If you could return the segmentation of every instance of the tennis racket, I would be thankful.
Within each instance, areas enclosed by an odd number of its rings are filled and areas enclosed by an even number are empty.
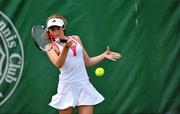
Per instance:
[[[34,25],[32,28],[32,37],[35,44],[37,48],[41,50],[42,51],[46,51],[45,48],[45,46],[51,42],[49,38],[48,32],[43,25]]]
[[[35,44],[37,48],[41,50],[42,51],[48,51],[46,50],[45,50],[45,46],[50,43],[51,43],[50,38],[50,37],[46,28],[42,25],[34,25],[32,28],[32,37]],[[58,42],[57,41],[64,43],[67,43],[67,39],[59,39],[54,42]]]

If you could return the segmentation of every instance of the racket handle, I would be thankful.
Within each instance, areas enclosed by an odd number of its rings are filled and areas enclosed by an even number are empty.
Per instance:
[[[60,42],[65,43],[67,43],[67,39],[60,39]]]
[[[59,39],[59,38],[54,41],[57,42],[67,43],[67,39]]]

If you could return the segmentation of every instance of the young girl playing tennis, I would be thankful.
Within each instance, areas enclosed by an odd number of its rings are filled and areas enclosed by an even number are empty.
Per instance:
[[[65,20],[62,15],[55,14],[47,18],[47,28],[52,42],[45,47],[46,51],[48,49],[47,54],[51,62],[60,70],[58,87],[57,90],[57,94],[52,97],[52,100],[49,105],[57,109],[58,109],[60,114],[72,114],[73,112],[73,108],[77,106],[78,112],[80,114],[93,114],[93,105],[95,105],[103,101],[104,97],[96,90],[90,82],[89,79],[86,69],[86,67],[89,67],[97,64],[101,61],[105,59],[107,59],[115,61],[121,58],[121,54],[110,51],[109,47],[107,47],[107,50],[103,53],[95,57],[89,57],[83,46],[83,45],[79,37],[75,35],[70,36],[66,36],[64,32],[65,28]],[[65,39],[68,41],[66,42],[59,42],[59,39]]]

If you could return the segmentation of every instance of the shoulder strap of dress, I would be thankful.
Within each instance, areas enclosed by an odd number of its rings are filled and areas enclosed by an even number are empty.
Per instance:
[[[72,38],[75,42],[79,44],[79,42],[75,39],[79,36],[73,35],[69,37]]]

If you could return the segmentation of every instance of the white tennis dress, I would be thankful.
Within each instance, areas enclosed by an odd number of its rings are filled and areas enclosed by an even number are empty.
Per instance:
[[[63,109],[67,108],[71,106],[73,107],[83,105],[95,105],[103,101],[105,99],[104,98],[93,86],[89,81],[89,78],[86,70],[84,61],[83,56],[83,51],[82,46],[72,37],[79,37],[77,36],[69,36],[71,39],[77,43],[78,44],[70,49],[69,50],[66,60],[62,68],[58,69],[60,70],[59,81],[57,90],[57,94],[53,96],[51,102],[50,101],[49,105],[57,109]],[[57,44],[61,52],[63,47],[61,45]]]

